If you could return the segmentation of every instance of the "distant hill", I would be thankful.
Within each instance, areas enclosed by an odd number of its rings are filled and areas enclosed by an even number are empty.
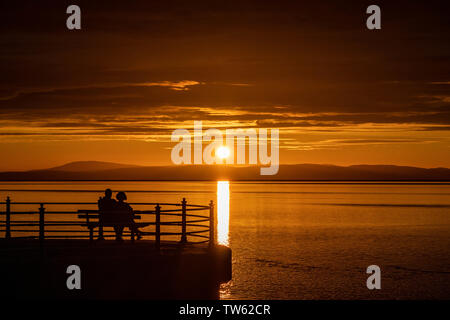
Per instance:
[[[49,170],[59,171],[82,172],[102,171],[105,170],[112,170],[124,168],[135,168],[140,166],[134,165],[127,165],[108,162],[94,161],[78,161],[76,162],[71,162],[64,165],[48,169]]]
[[[331,180],[339,181],[358,180],[369,180],[373,181],[388,180],[411,181],[417,180],[424,181],[450,181],[450,168],[434,168],[430,169],[404,166],[384,165],[364,165],[342,166],[311,164],[281,165],[278,174],[273,176],[260,176],[260,166],[195,165],[171,166],[136,166],[105,162],[89,161],[67,163],[66,165],[48,169],[17,172],[0,172],[0,181],[76,180],[216,180],[220,179],[237,180],[316,180],[320,181]]]

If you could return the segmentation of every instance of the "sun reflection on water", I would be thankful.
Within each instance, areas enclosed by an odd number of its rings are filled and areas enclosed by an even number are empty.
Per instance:
[[[229,181],[218,181],[217,184],[217,240],[219,244],[228,246],[229,242],[229,202],[230,198],[229,193]]]

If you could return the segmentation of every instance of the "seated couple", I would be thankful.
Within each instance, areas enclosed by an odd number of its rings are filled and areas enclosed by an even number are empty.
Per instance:
[[[125,226],[129,227],[130,231],[136,234],[138,240],[142,238],[142,233],[137,227],[134,221],[133,216],[133,209],[129,204],[124,201],[128,199],[125,192],[117,192],[116,197],[117,201],[112,198],[112,193],[111,189],[105,189],[105,196],[100,198],[98,201],[99,214],[102,221],[103,226],[113,226],[116,236],[116,240],[123,241],[122,236],[123,230]]]

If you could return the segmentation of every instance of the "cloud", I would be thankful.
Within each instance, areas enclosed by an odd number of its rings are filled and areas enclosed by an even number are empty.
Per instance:
[[[161,2],[137,1],[131,6],[124,2],[113,6],[107,1],[82,1],[81,6],[87,14],[81,33],[68,32],[61,20],[61,12],[65,12],[65,4],[27,1],[27,5],[13,3],[0,13],[6,31],[0,35],[2,76],[0,80],[0,133],[5,137],[21,136],[72,139],[122,139],[161,136],[165,138],[172,128],[187,127],[198,119],[213,127],[277,127],[290,136],[306,132],[323,133],[418,132],[447,136],[450,126],[449,74],[450,70],[450,28],[446,11],[424,3],[412,6],[394,2],[383,5],[392,18],[387,20],[382,35],[367,32],[361,22],[361,8],[350,3],[286,1],[281,7],[273,2],[243,0],[237,5],[231,2],[214,5],[206,1],[178,2],[176,6]],[[419,29],[407,28],[419,18],[422,23]],[[356,140],[334,141],[341,145],[357,144]],[[23,23],[17,23],[16,16],[20,16]],[[380,138],[377,143],[391,143]]]
[[[112,83],[96,84],[76,86],[48,87],[35,87],[19,90],[12,93],[7,94],[3,96],[0,96],[0,100],[11,100],[23,95],[43,94],[44,93],[48,94],[53,93],[72,91],[81,91],[85,89],[116,89],[130,87],[167,87],[173,90],[189,90],[190,86],[198,85],[201,83],[197,81],[187,80],[181,81],[166,81],[154,82],[132,83]],[[130,97],[130,95],[118,95],[113,93],[107,96],[111,98]]]
[[[143,87],[151,86],[149,87],[154,86],[169,87],[170,89],[179,91],[182,90],[189,90],[190,85],[191,86],[198,85],[201,83],[197,81],[187,80],[182,80],[184,81],[173,82],[167,81],[155,82],[143,83],[133,84],[136,86],[145,86]]]
[[[395,144],[419,144],[439,142],[439,141],[419,139],[408,139],[393,138],[389,139],[333,139],[314,141],[303,142],[299,141],[290,141],[284,142],[283,148],[290,150],[301,150],[305,151],[331,149],[338,149],[343,147],[352,146],[380,145]]]

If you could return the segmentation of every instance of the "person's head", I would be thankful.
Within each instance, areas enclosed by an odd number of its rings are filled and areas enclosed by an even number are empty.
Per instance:
[[[105,198],[110,199],[112,196],[112,190],[108,188],[108,189],[105,190]]]
[[[126,196],[125,192],[118,192],[116,196],[116,199],[119,201],[123,201],[127,200],[127,196]]]

